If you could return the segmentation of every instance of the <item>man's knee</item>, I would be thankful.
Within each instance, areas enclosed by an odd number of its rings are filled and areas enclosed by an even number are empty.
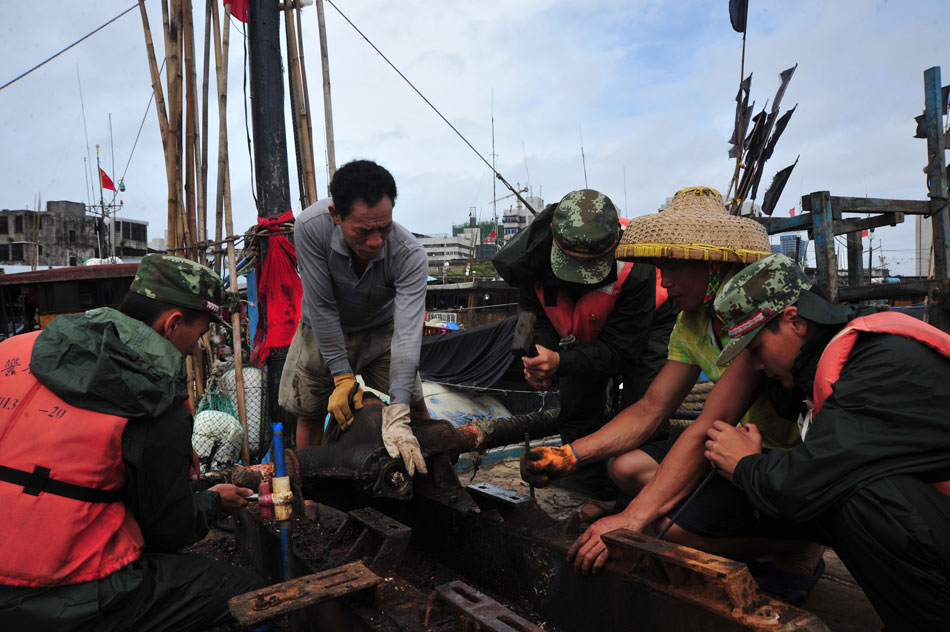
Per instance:
[[[640,450],[635,450],[609,460],[607,468],[610,478],[620,489],[630,494],[636,494],[651,480],[660,465],[644,452]]]

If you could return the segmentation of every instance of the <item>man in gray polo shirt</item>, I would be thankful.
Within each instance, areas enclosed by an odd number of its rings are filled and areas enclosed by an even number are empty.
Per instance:
[[[428,418],[417,371],[424,318],[427,277],[427,253],[409,231],[391,219],[397,190],[391,173],[372,161],[356,160],[337,170],[330,184],[331,199],[321,200],[303,211],[296,221],[294,236],[303,287],[302,316],[283,369],[278,399],[283,408],[298,417],[297,444],[301,447],[317,445],[323,440],[325,414],[331,413],[340,430],[346,430],[353,421],[353,409],[361,409],[363,393],[354,377],[359,372],[368,386],[389,394],[390,404],[383,412],[383,442],[392,458],[402,457],[408,473],[427,472],[419,445],[410,428],[410,409],[416,418]]]

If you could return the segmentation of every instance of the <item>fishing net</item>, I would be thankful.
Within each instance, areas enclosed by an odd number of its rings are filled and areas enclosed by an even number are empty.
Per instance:
[[[204,396],[200,402],[195,417],[192,439],[193,448],[198,453],[201,473],[228,468],[239,462],[244,436],[244,432],[228,394],[223,390],[217,378],[213,375],[208,379]]]
[[[260,457],[267,451],[270,441],[270,429],[264,418],[266,407],[264,375],[261,370],[250,366],[242,365],[242,374],[244,385],[246,417],[248,436],[249,453],[252,458]],[[232,363],[224,372],[220,381],[223,390],[234,411],[238,410],[236,373]]]

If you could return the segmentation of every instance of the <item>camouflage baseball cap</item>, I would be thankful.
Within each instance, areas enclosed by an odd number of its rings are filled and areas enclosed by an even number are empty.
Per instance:
[[[219,277],[209,268],[191,260],[174,256],[157,254],[147,254],[141,261],[129,291],[151,298],[184,307],[207,312],[218,321],[227,325],[222,316],[222,308],[223,284]]]
[[[719,366],[727,364],[751,342],[769,320],[781,314],[785,308],[796,303],[803,294],[812,287],[812,283],[792,260],[782,254],[772,254],[744,268],[725,284],[715,299],[715,310],[722,317],[730,339],[717,360]]]
[[[568,193],[558,204],[552,219],[553,246],[551,250],[551,268],[557,277],[565,281],[582,284],[595,284],[605,280],[615,263],[614,250],[619,238],[619,223],[616,208],[607,196],[594,190],[584,189]]]

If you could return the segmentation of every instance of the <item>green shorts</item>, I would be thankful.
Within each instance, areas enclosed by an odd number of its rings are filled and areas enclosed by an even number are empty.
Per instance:
[[[281,377],[278,395],[278,404],[294,416],[322,421],[326,417],[329,397],[335,387],[332,376],[322,357],[313,329],[301,320],[288,351]],[[350,367],[361,376],[366,386],[386,394],[390,393],[390,364],[393,327],[392,322],[388,326],[344,335],[344,342]],[[412,402],[422,399],[422,384],[417,372],[413,385]]]

